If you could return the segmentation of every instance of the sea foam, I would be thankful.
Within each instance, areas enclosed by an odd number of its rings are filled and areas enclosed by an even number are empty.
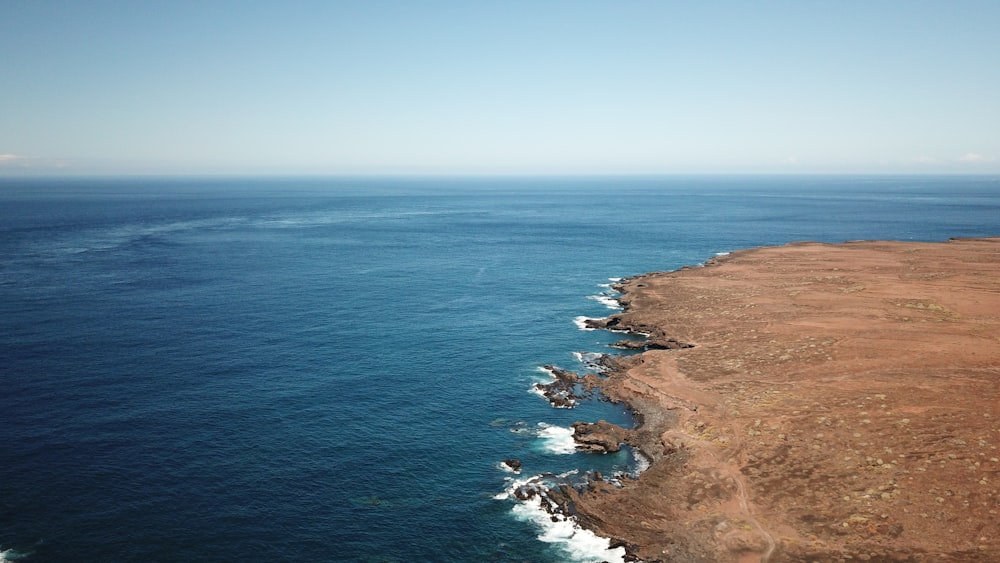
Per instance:
[[[530,393],[538,396],[548,401],[548,398],[543,390],[540,386],[540,383],[535,383],[530,386],[529,391]]]
[[[496,500],[505,500],[511,498],[516,490],[540,478],[539,474],[534,476],[518,479],[511,478],[509,477],[504,479],[507,481],[507,486],[504,490],[493,497]]]
[[[554,371],[550,368],[546,366],[537,366],[536,370],[546,374],[551,379],[556,379]]]
[[[632,448],[631,453],[633,460],[633,469],[629,473],[630,477],[636,478],[647,469],[649,468],[651,462],[649,458],[648,458],[637,449]]]
[[[595,295],[591,295],[586,298],[597,301],[609,309],[616,310],[621,310],[622,307],[619,301],[620,293],[612,289],[613,284],[618,282],[621,278],[609,278],[609,283],[603,284],[598,284],[598,286],[604,288],[605,290]]]
[[[585,369],[599,373],[600,373],[606,370],[605,366],[604,366],[599,363],[604,354],[597,352],[572,352],[573,355],[576,361],[580,363]]]
[[[608,293],[599,293],[601,294],[591,295],[586,298],[597,301],[606,307],[613,310],[619,310],[622,308],[618,300],[618,298]]]
[[[515,505],[512,509],[513,514],[520,520],[533,523],[542,530],[537,537],[540,541],[558,546],[573,561],[584,563],[595,563],[603,561],[614,562],[624,562],[626,553],[623,547],[610,548],[610,540],[599,536],[590,531],[580,527],[574,519],[557,514],[551,514],[542,507],[541,496],[536,495]]]
[[[589,320],[588,317],[582,316],[578,316],[574,318],[574,324],[581,330],[587,331],[594,330],[594,328],[587,326],[586,322]]]
[[[539,422],[538,424],[539,430],[538,435],[542,442],[542,446],[544,450],[550,453],[562,455],[571,454],[576,452],[576,443],[573,437],[574,433],[573,428],[562,427]]]

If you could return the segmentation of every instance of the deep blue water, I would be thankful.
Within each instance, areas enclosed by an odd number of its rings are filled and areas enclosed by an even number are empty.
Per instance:
[[[512,512],[514,501],[497,499],[511,476],[497,466],[506,457],[522,459],[526,474],[575,470],[627,471],[635,462],[628,451],[611,457],[557,453],[538,423],[564,429],[574,420],[630,421],[623,407],[594,401],[570,410],[553,408],[529,389],[546,363],[583,370],[573,352],[603,352],[618,336],[578,329],[573,318],[611,313],[595,299],[608,279],[703,262],[717,252],[801,240],[893,239],[939,241],[952,237],[1000,235],[1000,177],[673,177],[669,178],[495,179],[0,179],[0,550],[27,561],[215,561],[245,559],[315,561],[564,561],[572,557],[561,544],[539,541],[540,528]]]

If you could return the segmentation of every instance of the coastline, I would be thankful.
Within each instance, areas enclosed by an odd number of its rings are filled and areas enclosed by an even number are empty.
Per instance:
[[[648,561],[786,561],[809,560],[988,561],[1000,558],[1000,344],[1000,237],[932,243],[861,241],[838,244],[801,243],[744,250],[716,257],[701,266],[636,276],[617,283],[623,311],[587,326],[649,335],[644,350],[635,355],[611,357],[599,386],[606,398],[630,406],[639,424],[620,438],[641,451],[652,463],[639,477],[609,486],[598,474],[586,487],[550,490],[553,504],[567,507],[581,525],[625,548],[628,557]]]

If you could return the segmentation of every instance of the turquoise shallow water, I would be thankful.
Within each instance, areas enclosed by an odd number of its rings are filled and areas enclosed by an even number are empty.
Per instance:
[[[910,178],[882,177],[677,177],[571,179],[0,179],[0,444],[0,546],[5,558],[31,561],[270,560],[415,561],[561,561],[591,557],[540,527],[510,499],[496,499],[512,477],[497,465],[508,456],[523,460],[525,474],[629,470],[635,462],[628,452],[608,457],[562,452],[564,428],[576,420],[631,421],[623,407],[593,400],[572,410],[553,409],[530,389],[544,363],[582,370],[574,352],[603,352],[619,336],[577,329],[573,318],[612,313],[599,299],[609,278],[700,263],[720,251],[806,239],[834,242],[863,238],[929,240],[1000,234],[1000,179],[993,177]]]

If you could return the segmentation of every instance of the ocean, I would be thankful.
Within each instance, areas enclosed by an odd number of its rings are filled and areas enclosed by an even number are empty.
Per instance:
[[[0,178],[0,561],[526,561],[539,562],[620,560],[621,550],[506,494],[514,481],[547,472],[571,481],[597,469],[608,475],[640,471],[643,459],[628,450],[604,456],[573,451],[569,425],[577,420],[633,423],[625,407],[593,399],[569,409],[554,409],[532,386],[550,380],[541,365],[586,372],[593,353],[608,353],[620,335],[581,329],[579,317],[603,317],[615,311],[611,279],[701,263],[720,252],[801,240],[891,239],[929,241],[1000,234],[1000,177],[680,176],[668,177],[522,178]],[[520,476],[503,469],[507,457],[524,463]]]

